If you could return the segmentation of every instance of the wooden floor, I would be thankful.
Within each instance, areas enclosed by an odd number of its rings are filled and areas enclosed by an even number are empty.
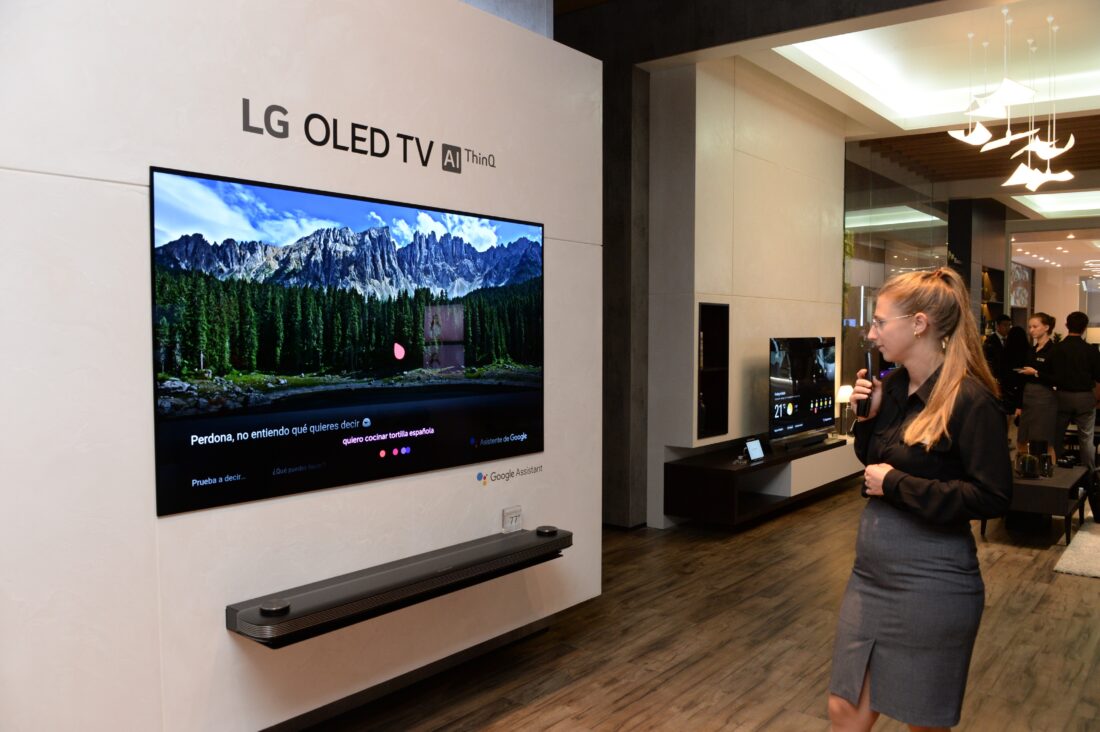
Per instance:
[[[315,729],[327,732],[366,730],[828,730],[825,703],[834,628],[841,596],[852,565],[855,533],[863,501],[855,488],[841,491],[740,533],[691,525],[669,530],[604,531],[604,594],[559,615],[550,629],[373,703]],[[1010,534],[999,520],[991,522],[978,550],[987,586],[986,608],[974,653],[961,730],[1100,730],[1100,580],[1054,573],[1053,567],[1063,550],[1060,518],[1045,527]],[[907,729],[882,717],[875,730]]]

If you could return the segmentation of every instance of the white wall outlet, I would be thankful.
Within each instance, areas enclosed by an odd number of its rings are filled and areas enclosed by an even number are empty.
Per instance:
[[[502,514],[502,533],[509,533],[522,529],[522,510],[520,505],[504,508]]]

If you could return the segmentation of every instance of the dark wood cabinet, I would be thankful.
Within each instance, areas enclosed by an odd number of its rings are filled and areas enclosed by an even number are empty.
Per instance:
[[[730,447],[664,463],[664,508],[667,515],[720,524],[738,525],[780,510],[834,485],[839,481],[858,473],[862,467],[855,458],[846,440],[837,438],[806,447],[770,451],[763,459],[753,462],[737,461],[743,451],[744,440],[733,441]],[[823,461],[810,462],[806,467],[811,476],[808,489],[806,479],[792,475],[794,462],[846,447],[848,453],[835,453]]]

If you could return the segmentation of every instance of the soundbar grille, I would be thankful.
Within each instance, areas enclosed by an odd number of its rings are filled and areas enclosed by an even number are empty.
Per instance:
[[[366,612],[379,607],[402,601],[439,588],[522,563],[568,547],[571,543],[571,538],[563,538],[558,541],[550,542],[461,570],[437,576],[338,606],[313,613],[272,625],[257,625],[237,618],[237,629],[244,634],[259,639],[273,639]]]

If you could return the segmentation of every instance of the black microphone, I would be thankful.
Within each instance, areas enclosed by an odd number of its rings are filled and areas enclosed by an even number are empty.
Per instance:
[[[857,417],[865,417],[869,416],[871,408],[872,395],[868,395],[867,398],[858,401],[856,405],[856,413]],[[867,351],[865,354],[865,365],[866,371],[865,378],[873,383],[873,352]]]

